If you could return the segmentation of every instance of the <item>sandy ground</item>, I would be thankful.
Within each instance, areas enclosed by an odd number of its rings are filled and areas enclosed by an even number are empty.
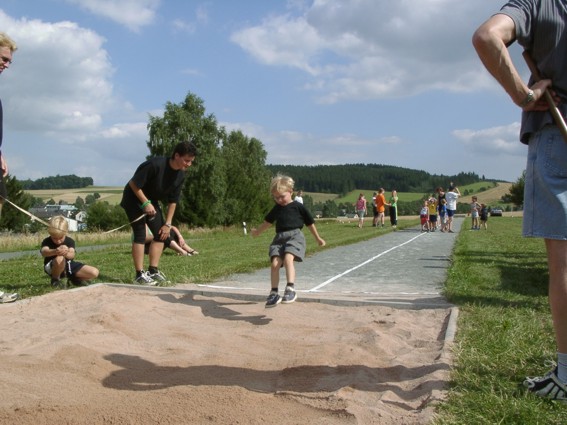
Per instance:
[[[88,288],[57,292],[0,307],[0,363],[0,424],[212,424],[425,424],[433,417],[435,402],[443,398],[449,373],[450,361],[444,341],[451,309],[400,310],[381,306],[345,306],[308,302],[298,302],[269,309],[257,301],[198,295],[194,292],[150,291],[144,289],[96,285]]]

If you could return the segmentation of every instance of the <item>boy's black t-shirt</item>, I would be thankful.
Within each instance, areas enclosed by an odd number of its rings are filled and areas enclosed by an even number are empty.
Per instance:
[[[46,238],[42,241],[40,251],[43,247],[47,246],[50,249],[55,249],[62,245],[66,245],[68,248],[72,248],[75,249],[75,241],[71,238],[67,236],[66,236],[62,244],[57,244],[49,237]],[[51,261],[56,256],[51,256],[49,257],[44,257],[44,265]]]
[[[264,220],[270,223],[276,223],[276,232],[278,233],[291,230],[302,229],[304,225],[310,226],[310,225],[314,224],[314,220],[311,214],[304,205],[295,201],[293,201],[284,207],[278,204],[276,204],[266,216]]]
[[[169,158],[165,157],[154,157],[141,164],[136,170],[131,180],[143,191],[147,198],[154,202],[161,201],[165,201],[168,203],[178,203],[185,176],[184,170],[173,170],[169,164]],[[121,205],[131,202],[140,203],[128,183],[126,184],[123,198]]]

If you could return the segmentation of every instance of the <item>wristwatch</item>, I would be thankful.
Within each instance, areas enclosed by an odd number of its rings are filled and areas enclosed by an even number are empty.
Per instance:
[[[524,100],[520,103],[520,106],[523,107],[527,106],[528,104],[534,101],[534,94],[533,90],[530,89]]]
[[[164,225],[170,228],[172,227],[172,224],[168,223],[164,223]]]

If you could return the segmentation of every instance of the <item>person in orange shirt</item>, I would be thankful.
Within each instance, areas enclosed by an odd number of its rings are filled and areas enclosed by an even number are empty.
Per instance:
[[[380,188],[377,195],[376,196],[376,208],[378,212],[378,220],[382,228],[383,226],[384,228],[385,214],[385,210],[386,202],[385,198],[384,193],[385,192],[383,188]]]

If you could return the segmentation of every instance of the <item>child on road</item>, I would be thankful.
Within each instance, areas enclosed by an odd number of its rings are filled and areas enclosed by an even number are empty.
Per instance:
[[[420,211],[421,230],[422,232],[427,231],[429,231],[428,224],[428,216],[429,212],[428,205],[428,199],[424,200],[424,204]]]
[[[51,285],[54,287],[59,287],[63,288],[67,286],[61,283],[61,279],[65,277],[73,284],[77,286],[83,285],[84,281],[97,278],[99,274],[99,270],[93,266],[89,266],[74,260],[76,255],[75,246],[75,241],[71,238],[67,236],[68,230],[68,223],[64,216],[55,216],[50,219],[48,230],[49,236],[42,241],[40,252],[44,259],[44,270],[51,278]]]
[[[266,307],[274,307],[280,303],[293,303],[297,298],[294,286],[296,276],[295,272],[294,261],[302,261],[305,255],[306,241],[301,230],[305,224],[321,247],[326,243],[318,234],[313,217],[303,204],[291,200],[295,181],[290,177],[279,174],[271,180],[270,191],[276,204],[266,216],[264,222],[256,229],[252,229],[252,235],[256,237],[269,228],[272,224],[276,222],[276,234],[269,248],[269,254],[271,261],[271,290],[266,302]],[[278,294],[280,267],[285,267],[287,282],[283,297]]]

